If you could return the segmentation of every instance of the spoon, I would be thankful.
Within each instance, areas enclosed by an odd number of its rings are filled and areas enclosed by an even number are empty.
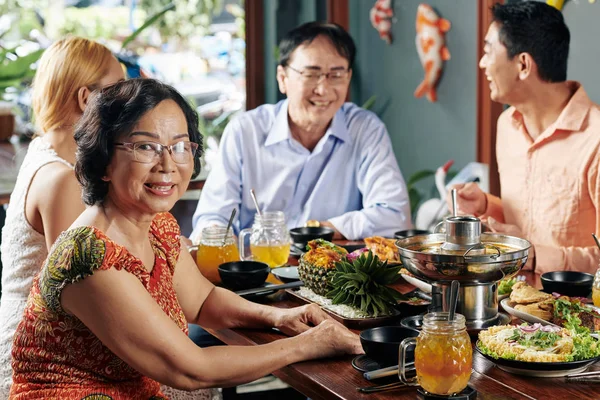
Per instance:
[[[596,235],[594,234],[596,233],[592,233],[592,235],[599,249],[600,249],[600,242]]]
[[[222,244],[222,246],[225,246],[228,234],[231,228],[233,220],[236,214],[236,209],[235,207],[232,211],[230,218],[228,222]]]
[[[262,214],[259,206],[257,200],[254,189],[251,189],[250,191],[252,200],[253,200],[258,216],[262,218]]]
[[[448,321],[453,321],[455,316],[456,306],[457,308],[458,293],[460,285],[460,284],[457,280],[453,280],[451,284],[450,301],[449,307]]]
[[[455,217],[457,216],[457,189],[453,189],[451,190],[452,202],[452,216]]]

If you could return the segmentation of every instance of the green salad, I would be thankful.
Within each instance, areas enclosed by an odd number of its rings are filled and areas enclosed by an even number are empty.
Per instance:
[[[506,295],[511,293],[513,285],[517,282],[517,281],[516,277],[513,278],[501,280],[499,283],[498,290],[498,295]]]

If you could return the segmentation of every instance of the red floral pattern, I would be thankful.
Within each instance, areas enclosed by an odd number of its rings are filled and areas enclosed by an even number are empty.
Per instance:
[[[69,400],[98,399],[167,399],[160,391],[159,383],[139,373],[105,347],[95,335],[78,319],[65,313],[60,306],[60,294],[65,285],[81,280],[99,270],[114,268],[127,271],[136,276],[167,315],[187,334],[187,322],[177,299],[172,280],[180,249],[179,227],[172,215],[163,212],[154,219],[149,237],[155,253],[154,269],[149,273],[138,259],[94,227],[81,227],[64,232],[54,245],[40,273],[35,279],[22,320],[17,329],[13,344],[13,382],[10,399],[20,400],[41,398]]]

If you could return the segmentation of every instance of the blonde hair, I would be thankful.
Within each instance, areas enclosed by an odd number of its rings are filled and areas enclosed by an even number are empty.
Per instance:
[[[110,50],[103,45],[88,39],[77,37],[68,37],[55,42],[45,51],[40,59],[35,77],[33,81],[32,103],[35,121],[41,134],[73,122],[68,120],[70,114],[78,110],[78,90],[82,87],[87,87],[91,90],[96,89],[96,85],[107,72],[111,60],[113,56]]]

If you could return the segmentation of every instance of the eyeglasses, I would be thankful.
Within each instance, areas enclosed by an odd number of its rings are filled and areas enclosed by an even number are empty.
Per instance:
[[[324,77],[333,85],[345,83],[346,79],[349,74],[349,70],[336,70],[328,72],[320,72],[313,70],[308,69],[301,71],[294,68],[288,65],[287,68],[292,70],[301,75],[304,81],[310,84],[316,85],[320,82],[322,77]]]
[[[171,145],[164,145],[154,142],[119,143],[115,143],[115,145],[126,147],[132,151],[135,160],[141,163],[150,163],[154,162],[161,157],[165,149],[169,152],[174,162],[178,164],[186,164],[192,162],[198,148],[198,144],[193,142],[185,141],[181,141]]]

